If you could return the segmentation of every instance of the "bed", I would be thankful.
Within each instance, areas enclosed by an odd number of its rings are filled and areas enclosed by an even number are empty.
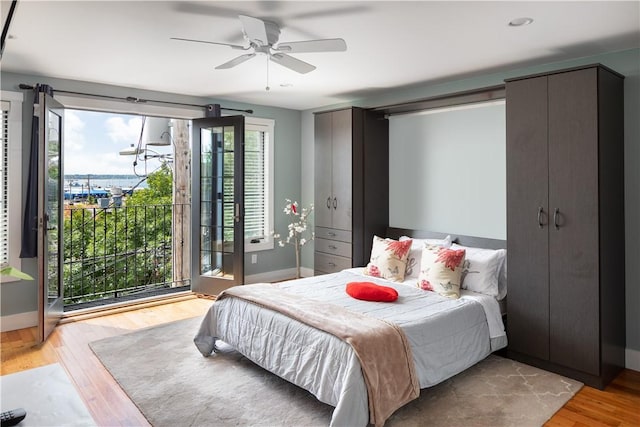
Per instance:
[[[398,326],[406,337],[415,369],[416,379],[420,389],[435,385],[461,372],[487,357],[491,353],[507,346],[499,301],[504,299],[504,295],[489,295],[461,288],[460,298],[452,299],[417,288],[415,275],[408,274],[405,281],[399,282],[364,275],[361,267],[348,269],[337,273],[272,284],[249,285],[241,287],[271,287],[305,301],[338,306],[354,312]],[[367,426],[372,418],[368,396],[369,382],[365,380],[359,356],[349,343],[331,334],[300,321],[294,320],[279,311],[237,298],[229,297],[215,302],[205,316],[194,341],[199,351],[207,357],[215,352],[218,339],[229,345],[263,368],[309,391],[321,401],[335,407],[330,426]],[[393,303],[363,301],[352,297],[345,292],[346,283],[366,281],[397,290],[398,300]],[[452,239],[457,244],[471,249],[478,248],[491,252],[504,250],[505,241],[458,236]],[[388,230],[388,237],[398,239],[402,236],[431,239],[447,239],[447,234],[421,232],[394,228]],[[494,274],[503,276],[507,266],[501,264]],[[383,425],[385,420],[380,417],[374,421],[376,425]]]

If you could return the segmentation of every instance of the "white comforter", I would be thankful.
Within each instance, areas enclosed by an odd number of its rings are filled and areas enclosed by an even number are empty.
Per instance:
[[[334,303],[355,311],[396,323],[403,329],[411,346],[421,388],[432,386],[470,367],[494,351],[506,346],[506,337],[497,302],[492,297],[465,291],[460,299],[453,300],[409,286],[361,275],[361,269],[351,269],[336,273],[277,284],[282,288],[305,297]],[[334,336],[294,321],[283,315],[234,298],[227,298],[213,304],[203,320],[194,342],[203,355],[208,356],[214,349],[217,338],[224,341],[262,367],[313,393],[321,401],[336,407],[331,420],[331,426],[367,426],[369,419],[367,393],[359,362],[350,346]],[[356,300],[346,294],[345,286],[349,281],[372,281],[398,289],[399,299],[394,303],[378,303]]]

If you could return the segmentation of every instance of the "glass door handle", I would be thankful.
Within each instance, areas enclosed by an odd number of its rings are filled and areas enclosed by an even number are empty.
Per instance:
[[[56,229],[56,227],[54,226],[49,225],[50,223],[50,219],[49,214],[45,213],[44,218],[40,220],[43,227],[46,231],[51,231]]]
[[[241,218],[240,213],[240,205],[241,204],[237,203],[235,205],[235,210],[234,219],[237,224],[238,221],[239,223]]]

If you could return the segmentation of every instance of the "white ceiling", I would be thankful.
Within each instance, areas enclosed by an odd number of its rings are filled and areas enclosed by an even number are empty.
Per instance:
[[[640,47],[640,1],[564,2],[350,1],[64,1],[19,0],[0,66],[5,71],[94,82],[303,110],[358,99],[386,89],[458,78],[486,72]],[[173,41],[169,37],[177,37],[243,44],[238,13],[276,22],[282,26],[280,42],[325,38],[344,38],[348,52],[291,54],[318,67],[312,73],[301,75],[272,63],[269,68],[269,91],[265,90],[267,79],[266,57],[260,55],[232,69],[219,71],[213,68],[242,53],[229,47]],[[535,19],[533,24],[523,27],[508,27],[509,20],[525,16]],[[2,0],[3,20],[10,2]]]

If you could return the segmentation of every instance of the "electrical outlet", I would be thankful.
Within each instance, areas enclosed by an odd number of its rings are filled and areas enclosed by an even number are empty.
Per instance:
[[[257,262],[257,254],[252,254],[251,257],[251,262],[252,264],[256,264]]]

